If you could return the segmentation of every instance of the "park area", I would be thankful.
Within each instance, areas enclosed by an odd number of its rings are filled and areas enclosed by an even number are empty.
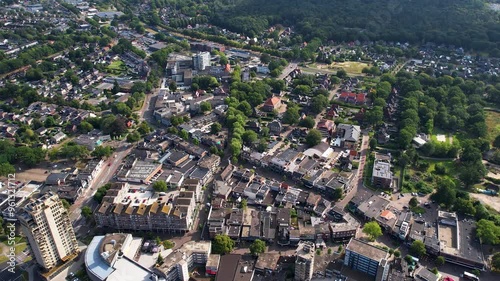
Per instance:
[[[489,110],[486,110],[486,123],[488,130],[488,139],[491,143],[499,134],[500,136],[500,112],[493,111]]]
[[[124,62],[120,60],[115,60],[109,64],[106,68],[107,72],[113,74],[120,75],[127,71],[127,68]]]
[[[334,74],[337,70],[343,69],[350,75],[358,75],[362,74],[362,72],[363,68],[368,67],[370,66],[366,63],[360,62],[349,61],[347,62],[335,62],[329,65],[328,64],[316,63],[307,65],[307,69],[323,73],[330,73]]]

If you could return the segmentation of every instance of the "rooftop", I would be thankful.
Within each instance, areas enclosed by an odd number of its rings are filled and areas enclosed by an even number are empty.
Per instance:
[[[354,239],[351,239],[346,248],[346,252],[348,250],[359,254],[371,259],[379,262],[384,259],[387,259],[388,255],[388,252],[372,245],[357,239],[353,238]]]

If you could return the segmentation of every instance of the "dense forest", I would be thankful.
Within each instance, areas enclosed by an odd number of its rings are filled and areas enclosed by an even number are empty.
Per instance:
[[[276,0],[272,1],[262,0],[240,0],[231,5],[221,5],[219,0],[214,0],[214,5],[218,9],[211,14],[211,21],[220,26],[252,36],[256,35],[272,25],[281,24],[285,26],[291,26],[308,41],[316,37],[325,40],[345,41],[358,40],[381,40],[418,43],[425,42],[443,43],[456,45],[480,51],[486,51],[496,55],[500,55],[500,14],[492,11],[483,0],[421,0],[417,1],[405,0],[353,0],[349,1],[335,0]]]

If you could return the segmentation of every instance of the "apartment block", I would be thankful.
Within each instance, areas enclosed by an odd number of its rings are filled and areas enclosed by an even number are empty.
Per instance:
[[[314,269],[315,247],[313,242],[304,241],[299,243],[296,253],[297,257],[295,263],[295,274],[294,281],[304,281],[311,280],[313,275]]]
[[[148,190],[131,189],[127,183],[114,183],[108,191],[102,201],[95,214],[96,223],[100,227],[107,227],[120,230],[150,231],[163,232],[177,232],[181,233],[189,231],[193,228],[195,203],[195,193],[190,191],[181,191],[175,198],[172,194],[158,193]]]
[[[205,266],[210,259],[211,247],[211,241],[189,241],[180,248],[164,258],[164,264],[154,268],[154,272],[156,272],[160,278],[163,278],[167,281],[187,281],[191,278],[189,272],[197,265],[201,265]]]
[[[28,240],[34,256],[37,262],[47,273],[51,273],[55,269],[78,256],[79,250],[78,243],[67,211],[63,206],[61,201],[56,194],[49,192],[38,199],[27,204],[19,214],[19,218],[22,229]]]
[[[367,274],[374,277],[376,281],[387,279],[389,269],[389,265],[387,261],[389,255],[387,251],[376,247],[360,240],[353,238],[346,247],[346,252],[344,260],[344,265]]]

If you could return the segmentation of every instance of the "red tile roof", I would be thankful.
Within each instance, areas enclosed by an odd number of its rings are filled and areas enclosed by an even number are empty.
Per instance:
[[[273,106],[273,107],[281,101],[279,97],[276,97],[274,96],[270,98],[265,102],[266,107],[267,106]]]

